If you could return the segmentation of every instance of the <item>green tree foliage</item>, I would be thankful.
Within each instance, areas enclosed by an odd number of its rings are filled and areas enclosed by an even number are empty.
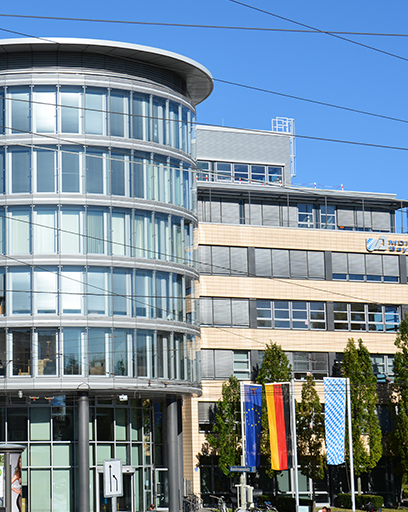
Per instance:
[[[305,382],[303,383],[300,403],[296,402],[296,419],[297,439],[298,461],[302,473],[313,480],[319,480],[324,478],[324,472],[326,465],[326,456],[323,449],[324,445],[324,418],[323,409],[315,385],[314,376],[308,375]]]
[[[376,466],[382,455],[382,435],[378,418],[376,414],[377,396],[376,390],[377,380],[373,372],[369,352],[360,338],[357,343],[351,337],[344,351],[344,358],[342,365],[344,376],[350,378],[353,451],[354,468],[357,476],[369,472]]]
[[[281,346],[275,343],[271,343],[266,345],[262,362],[257,375],[256,382],[263,385],[262,398],[262,422],[261,445],[261,454],[267,456],[268,464],[268,468],[266,472],[268,476],[273,477],[276,473],[270,469],[271,463],[270,452],[269,429],[267,412],[265,394],[265,383],[286,382],[292,380],[292,369],[289,361]]]
[[[400,464],[402,472],[408,474],[408,318],[401,321],[396,339],[395,344],[399,351],[396,352],[394,362],[394,390],[396,395],[393,401],[394,409],[395,428],[393,432],[394,449],[400,457]]]
[[[217,404],[217,412],[213,431],[206,436],[208,444],[219,456],[218,466],[225,475],[230,475],[229,466],[234,465],[240,465],[241,461],[241,448],[242,444],[241,433],[240,402],[240,383],[236,377],[231,376],[228,380],[223,382],[222,389],[222,395]]]

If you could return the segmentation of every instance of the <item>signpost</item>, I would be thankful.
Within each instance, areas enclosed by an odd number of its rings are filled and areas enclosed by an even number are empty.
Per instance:
[[[112,512],[116,512],[117,509],[116,504],[116,498],[119,496],[123,496],[123,482],[122,463],[122,459],[111,459],[107,460],[104,460],[103,472],[104,478],[104,497],[112,497]]]

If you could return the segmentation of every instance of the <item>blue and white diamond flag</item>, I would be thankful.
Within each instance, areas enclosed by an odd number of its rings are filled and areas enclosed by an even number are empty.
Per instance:
[[[325,433],[326,439],[327,465],[338,465],[345,462],[345,415],[346,393],[346,378],[324,378],[325,406]]]

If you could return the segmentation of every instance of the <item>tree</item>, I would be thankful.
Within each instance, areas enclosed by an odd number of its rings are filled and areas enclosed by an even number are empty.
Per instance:
[[[395,397],[393,401],[394,411],[395,427],[393,433],[394,448],[400,457],[400,468],[403,473],[408,474],[408,379],[408,317],[405,317],[400,324],[398,333],[395,342],[395,346],[400,350],[395,354],[394,365],[394,385]]]
[[[241,448],[242,444],[241,433],[240,410],[240,383],[236,377],[231,376],[228,380],[223,382],[222,389],[222,395],[217,404],[217,411],[213,431],[206,436],[207,441],[211,448],[216,451],[219,457],[218,466],[225,475],[229,476],[229,466],[241,464]]]
[[[352,430],[353,455],[355,474],[359,476],[364,473],[368,473],[376,466],[382,455],[382,434],[378,418],[376,414],[377,398],[376,386],[377,380],[372,369],[372,365],[369,352],[360,338],[357,345],[352,337],[344,350],[344,358],[342,365],[344,376],[350,379]],[[358,481],[359,493],[361,486],[360,478]]]
[[[292,380],[292,369],[289,361],[281,346],[275,343],[271,343],[266,345],[262,362],[257,375],[256,382],[263,385],[262,396],[262,422],[261,445],[261,454],[267,456],[268,466],[266,474],[271,477],[275,476],[275,471],[271,470],[269,431],[265,394],[265,383],[286,382]]]
[[[326,457],[323,450],[325,433],[323,408],[316,390],[315,383],[313,376],[308,375],[305,382],[303,383],[300,403],[296,402],[296,420],[297,440],[298,462],[301,468],[302,473],[313,481],[323,479],[326,466]],[[313,486],[313,495],[314,493],[314,484]]]

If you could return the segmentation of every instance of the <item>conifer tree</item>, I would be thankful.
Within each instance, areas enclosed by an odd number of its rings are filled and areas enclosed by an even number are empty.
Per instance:
[[[377,394],[376,390],[377,380],[373,372],[372,365],[369,352],[360,338],[357,343],[351,337],[344,351],[344,358],[342,365],[344,376],[349,378],[350,382],[353,452],[354,468],[356,476],[369,472],[376,466],[382,455],[382,433],[376,412],[377,400]]]
[[[296,420],[297,440],[298,462],[301,468],[301,473],[313,480],[313,496],[314,494],[314,481],[323,479],[326,466],[326,457],[323,449],[325,432],[324,427],[324,418],[323,409],[315,385],[315,381],[312,375],[308,375],[305,382],[303,383],[300,402],[296,402]]]
[[[241,436],[240,401],[240,383],[236,377],[232,376],[222,384],[222,395],[217,404],[217,411],[213,431],[206,436],[208,444],[218,455],[218,466],[225,475],[230,475],[229,466],[240,465],[241,461],[241,446],[242,441]]]

